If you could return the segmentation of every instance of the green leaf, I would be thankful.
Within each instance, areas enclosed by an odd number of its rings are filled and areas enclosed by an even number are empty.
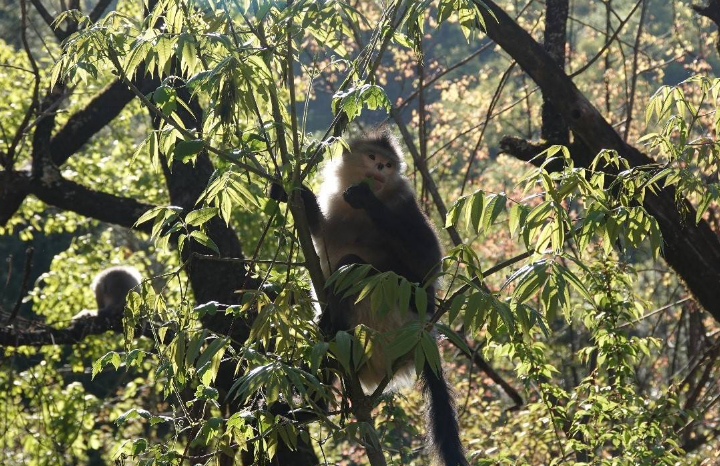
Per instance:
[[[451,325],[455,321],[462,307],[465,303],[465,295],[457,295],[452,301],[448,314],[448,321]]]
[[[398,305],[401,312],[403,313],[410,308],[410,303],[412,292],[412,284],[408,281],[404,279],[401,279],[398,294]]]
[[[228,342],[228,337],[213,340],[203,352],[200,355],[195,365],[198,374],[201,378],[203,385],[210,386],[215,379],[220,360],[225,351],[225,347]]]
[[[311,351],[310,360],[310,371],[315,372],[319,369],[322,359],[327,352],[329,348],[329,344],[326,342],[317,342],[313,347]]]
[[[199,305],[194,308],[193,312],[197,314],[197,318],[200,319],[206,314],[214,315],[218,309],[218,303],[215,301],[212,301]]]
[[[131,456],[137,456],[141,453],[145,451],[147,447],[147,440],[143,438],[141,438],[134,441],[131,448]]]
[[[421,338],[421,344],[425,359],[435,374],[439,374],[441,370],[441,363],[439,351],[435,339],[427,332],[423,332]]]
[[[428,296],[426,291],[424,288],[417,287],[415,290],[415,306],[418,313],[420,317],[420,320],[424,322],[426,318],[427,307],[428,301]]]
[[[350,121],[359,116],[364,106],[372,110],[383,107],[389,113],[391,106],[390,101],[382,88],[373,84],[364,84],[358,87],[354,87],[344,92],[338,92],[333,97],[334,102],[339,102],[339,106],[346,115]]]
[[[186,366],[192,366],[195,360],[199,354],[200,348],[204,342],[207,336],[208,332],[205,328],[202,331],[194,334],[191,339],[189,344],[187,345],[187,349],[185,362]]]
[[[199,243],[212,250],[218,254],[220,254],[219,250],[217,246],[206,234],[199,230],[195,230],[190,233],[190,237],[194,239]]]
[[[131,408],[117,418],[116,423],[119,426],[123,424],[127,421],[137,417],[140,417],[144,419],[149,419],[152,417],[149,411],[143,409],[135,408]]]
[[[479,232],[480,228],[480,224],[482,217],[483,208],[484,202],[484,196],[482,190],[472,195],[469,220],[470,220],[468,226],[471,226],[474,232]],[[466,214],[466,223],[468,219]]]
[[[351,361],[351,353],[352,337],[348,332],[340,331],[336,333],[335,344],[335,354],[344,369],[348,372],[351,370],[350,359]]]
[[[458,348],[462,350],[466,355],[471,356],[472,352],[463,338],[454,331],[448,326],[441,323],[436,323],[435,327],[441,334],[445,336],[455,344]]]
[[[132,225],[136,227],[152,219],[154,219],[162,214],[164,210],[164,207],[155,207],[142,214],[138,220]]]
[[[505,209],[507,197],[503,194],[492,194],[489,198],[483,210],[482,221],[482,231],[487,234],[491,225]]]
[[[219,209],[212,207],[195,210],[190,212],[186,216],[186,223],[191,226],[195,226],[197,227],[202,225],[217,215]]]
[[[544,259],[540,261],[526,265],[514,273],[508,280],[506,284],[517,279],[517,284],[513,294],[519,303],[523,303],[532,297],[546,281],[549,275],[547,269],[549,264]]]
[[[119,369],[122,361],[120,356],[116,351],[112,351],[107,353],[93,363],[91,378],[93,379],[106,366],[111,363],[114,366],[115,370]]]
[[[452,226],[456,226],[461,213],[467,201],[468,197],[462,197],[455,202],[448,213],[446,217],[445,228],[448,228]]]
[[[200,152],[203,148],[204,144],[200,138],[195,140],[185,141],[180,141],[176,143],[174,151],[174,155],[176,159],[184,163]]]

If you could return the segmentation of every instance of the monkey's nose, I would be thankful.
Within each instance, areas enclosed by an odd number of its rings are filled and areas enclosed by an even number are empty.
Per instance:
[[[384,166],[384,164],[380,163],[377,164],[377,169],[381,171],[383,170]]]

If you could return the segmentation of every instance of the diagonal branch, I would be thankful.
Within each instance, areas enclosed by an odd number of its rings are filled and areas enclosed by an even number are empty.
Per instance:
[[[31,182],[31,193],[47,204],[80,214],[96,220],[146,232],[150,232],[150,224],[145,224],[135,227],[134,223],[140,216],[155,206],[140,202],[133,198],[122,197],[107,193],[93,190],[75,182],[62,178],[58,173],[54,175],[47,175],[39,179],[35,178]]]
[[[47,25],[52,29],[54,34],[60,39],[58,36],[58,31],[52,28],[52,24],[55,18],[49,12],[42,3],[41,0],[30,0],[30,1]]]
[[[89,102],[87,106],[72,115],[65,124],[50,140],[50,149],[53,163],[58,166],[62,165],[90,139],[116,117],[135,96],[121,80],[117,80],[108,86]],[[155,78],[136,78],[136,85],[141,92],[147,93],[159,86],[159,81]],[[144,70],[138,70],[137,76],[145,76]]]

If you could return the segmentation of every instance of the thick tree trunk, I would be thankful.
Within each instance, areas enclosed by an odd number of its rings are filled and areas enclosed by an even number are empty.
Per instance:
[[[217,255],[198,243],[192,242],[183,253],[183,259],[188,261],[189,267],[187,271],[196,301],[200,303],[211,301],[218,301],[224,303],[235,303],[238,298],[237,290],[258,288],[259,282],[248,275],[247,269],[243,263],[237,262],[218,261],[190,256],[191,252],[198,252],[205,256]],[[163,160],[163,170],[172,204],[182,207],[187,213],[193,209],[198,198],[207,185],[214,171],[212,163],[206,152],[202,150],[193,164],[174,161],[171,167]],[[213,218],[207,226],[207,234],[217,244],[221,257],[244,258],[241,245],[234,231],[218,218]],[[317,465],[319,461],[311,445],[298,437],[297,451],[292,451],[282,440],[278,445],[273,463],[278,465],[293,464],[299,466]],[[243,342],[249,337],[250,322],[235,322],[230,318],[220,313],[203,318],[203,325],[219,333],[230,333],[234,341]],[[191,108],[198,121],[194,120],[193,116],[183,110],[178,112],[186,127],[201,127],[202,108],[190,96],[185,90],[180,90],[180,98],[190,103]],[[220,390],[227,391],[235,381],[235,363],[231,361],[221,364],[215,384]],[[221,402],[233,413],[242,407],[225,397]],[[221,464],[234,464],[234,459],[223,455],[219,457]],[[247,460],[248,454],[242,454],[243,464]],[[158,127],[159,121],[154,119],[153,123]]]
[[[560,69],[564,70],[566,50],[566,29],[569,7],[569,0],[547,0],[546,5],[544,40],[544,48]],[[546,97],[543,92],[542,121],[542,130],[541,135],[543,139],[554,144],[569,145],[569,134],[568,127],[562,116],[555,108],[551,100]]]

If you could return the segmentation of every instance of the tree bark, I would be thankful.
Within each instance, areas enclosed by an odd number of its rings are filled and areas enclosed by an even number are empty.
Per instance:
[[[544,40],[544,47],[557,66],[563,71],[565,66],[566,29],[569,7],[569,0],[547,0],[546,5]],[[555,108],[551,100],[546,97],[543,92],[542,121],[542,129],[541,134],[542,138],[555,144],[569,145],[569,134],[568,127],[562,116]]]

